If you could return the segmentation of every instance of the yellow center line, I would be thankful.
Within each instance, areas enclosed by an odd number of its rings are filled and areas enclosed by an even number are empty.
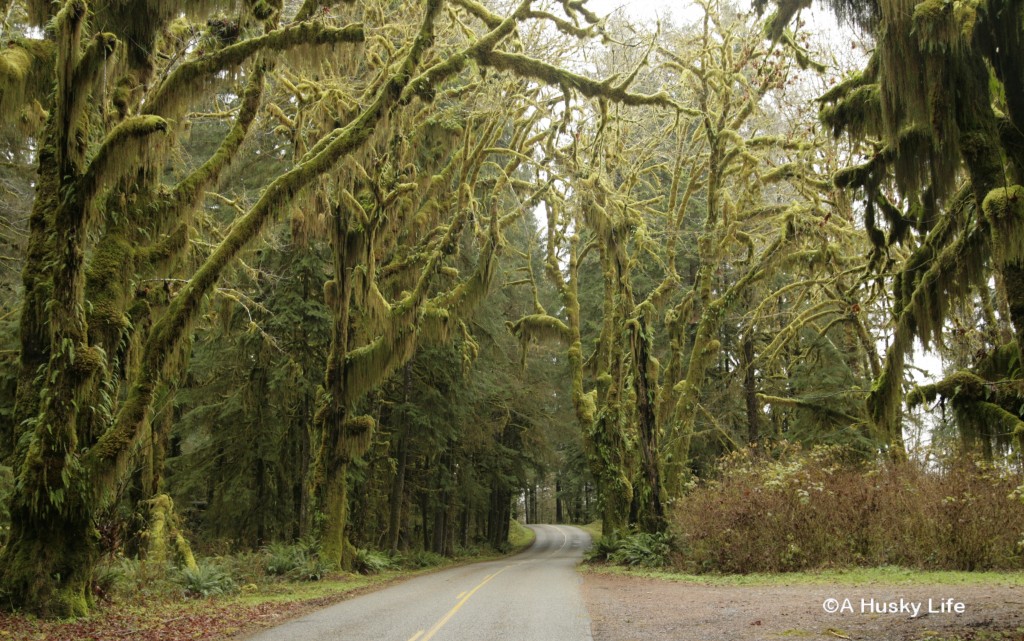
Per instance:
[[[409,641],[416,641],[424,634],[424,630],[419,630],[416,634],[409,639]]]
[[[496,572],[485,577],[483,581],[463,596],[455,606],[447,613],[427,632],[425,636],[420,637],[419,633],[409,641],[430,641],[435,635],[458,611],[473,595],[502,572],[512,566],[506,566]]]

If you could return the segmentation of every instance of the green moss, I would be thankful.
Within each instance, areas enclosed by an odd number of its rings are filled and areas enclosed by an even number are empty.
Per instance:
[[[372,416],[364,415],[346,419],[342,425],[343,436],[338,443],[342,449],[342,454],[351,460],[361,456],[366,453],[372,443],[372,439],[376,426],[376,421]]]
[[[1019,264],[1024,261],[1024,188],[1020,185],[1013,185],[1009,187],[993,189],[985,197],[982,207],[984,213],[991,226],[993,252],[999,264]]]
[[[570,328],[560,319],[544,314],[533,314],[521,318],[517,321],[507,323],[509,330],[522,342],[524,349],[531,340],[544,341],[556,341],[567,343],[571,338]]]
[[[5,123],[15,123],[23,107],[32,101],[47,102],[47,96],[53,87],[53,70],[55,62],[55,49],[52,42],[41,40],[21,39],[10,42],[0,52],[0,115]]]
[[[811,0],[779,0],[777,4],[777,10],[766,20],[764,28],[765,36],[776,43],[782,36],[787,26],[796,14],[801,10],[810,6]]]

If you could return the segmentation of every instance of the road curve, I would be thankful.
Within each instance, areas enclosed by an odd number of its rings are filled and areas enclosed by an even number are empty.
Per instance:
[[[580,580],[574,569],[591,540],[584,531],[571,526],[531,525],[537,536],[533,546],[516,556],[454,568],[414,578],[389,588],[351,599],[249,637],[248,641],[462,641],[471,640],[504,641],[592,641],[590,620],[580,594]]]

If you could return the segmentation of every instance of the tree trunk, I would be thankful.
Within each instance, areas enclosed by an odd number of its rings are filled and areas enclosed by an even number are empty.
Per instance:
[[[17,609],[27,609],[43,617],[60,618],[83,616],[87,614],[91,605],[90,586],[93,568],[98,558],[98,534],[87,515],[82,512],[75,516],[52,511],[40,512],[22,504],[12,508],[10,541],[5,549],[0,582],[5,592],[3,596],[5,604]]]
[[[750,331],[743,339],[742,346],[744,377],[743,383],[748,429],[748,444],[753,445],[758,442],[761,434],[761,424],[762,420],[760,403],[758,402],[754,362],[755,358],[755,352],[753,339]]]
[[[641,458],[644,486],[638,494],[639,521],[643,530],[649,532],[661,532],[667,527],[661,497],[661,478],[660,469],[659,428],[655,411],[657,371],[652,371],[651,356],[649,352],[650,341],[644,319],[641,317],[635,321],[632,340],[633,354],[633,383],[636,396],[638,428],[640,439]]]
[[[563,512],[563,508],[561,490],[562,490],[561,485],[560,477],[556,477],[555,486],[555,524],[562,524],[564,519]]]
[[[330,563],[342,569],[351,569],[351,555],[346,537],[348,510],[348,488],[347,475],[349,462],[338,451],[343,437],[340,429],[332,429],[325,434],[325,449],[332,453],[324,457],[323,477],[324,481],[322,510],[324,518],[321,534],[322,555]]]
[[[397,553],[401,536],[402,515],[405,497],[405,480],[408,461],[408,448],[407,439],[403,433],[398,439],[398,448],[395,479],[392,485],[389,502],[388,549]]]

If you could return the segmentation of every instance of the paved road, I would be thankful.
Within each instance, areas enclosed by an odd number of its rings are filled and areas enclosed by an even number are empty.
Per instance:
[[[584,531],[570,526],[532,525],[537,535],[535,543],[521,554],[496,561],[468,565],[415,578],[386,589],[343,602],[250,637],[251,641],[592,641],[590,621],[579,591],[580,580],[573,569],[591,540]]]

